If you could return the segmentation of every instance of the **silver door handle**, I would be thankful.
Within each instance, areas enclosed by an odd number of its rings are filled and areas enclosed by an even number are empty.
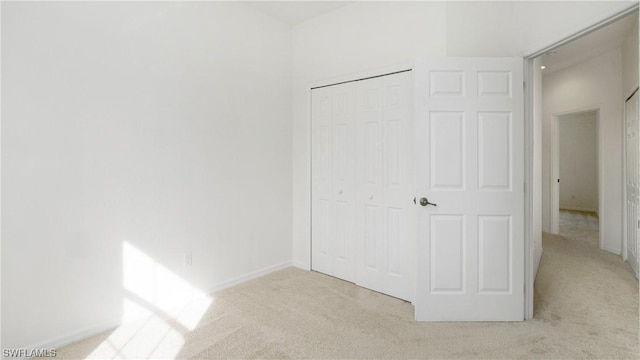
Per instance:
[[[424,197],[420,199],[420,205],[422,206],[426,206],[430,205],[437,206],[437,205],[438,204],[429,202],[427,198],[425,197]]]

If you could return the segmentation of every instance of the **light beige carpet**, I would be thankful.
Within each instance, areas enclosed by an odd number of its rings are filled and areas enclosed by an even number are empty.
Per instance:
[[[178,358],[209,359],[254,358],[278,359],[282,358],[305,359],[389,358],[506,359],[536,358],[555,359],[609,359],[638,358],[638,283],[628,267],[618,256],[599,250],[596,245],[597,233],[572,228],[567,237],[544,235],[544,255],[536,283],[534,319],[526,322],[512,323],[417,323],[413,321],[413,308],[409,303],[358,287],[352,284],[324,275],[292,268],[280,271],[215,294],[215,300],[193,331],[189,331],[173,320],[158,316],[58,349],[58,358]]]

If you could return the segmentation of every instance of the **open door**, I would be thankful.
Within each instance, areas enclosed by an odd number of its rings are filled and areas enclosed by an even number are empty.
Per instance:
[[[416,321],[522,321],[524,317],[524,171],[523,78],[523,60],[519,58],[447,58],[443,59],[419,59],[414,69],[415,89],[416,157],[418,218]]]

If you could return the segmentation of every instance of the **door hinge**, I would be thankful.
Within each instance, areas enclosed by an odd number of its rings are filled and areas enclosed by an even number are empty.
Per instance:
[[[637,225],[640,230],[640,219],[637,220]]]
[[[525,194],[527,190],[526,186],[526,182],[524,182],[523,185],[523,190]]]

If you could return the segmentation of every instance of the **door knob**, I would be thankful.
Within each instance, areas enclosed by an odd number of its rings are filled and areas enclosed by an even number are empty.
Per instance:
[[[424,197],[420,199],[420,204],[421,206],[425,206],[430,205],[437,206],[437,204],[429,202],[427,198]]]

